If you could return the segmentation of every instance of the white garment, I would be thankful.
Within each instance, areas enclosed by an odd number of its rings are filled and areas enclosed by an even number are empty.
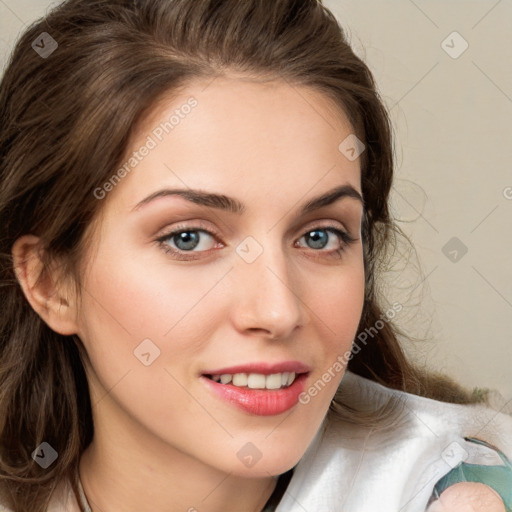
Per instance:
[[[474,437],[493,445],[512,460],[512,417],[480,405],[461,405],[449,404],[389,389],[346,371],[341,384],[347,397],[346,404],[363,405],[369,410],[379,408],[391,397],[398,398],[402,408],[398,418],[387,426],[374,427],[357,425],[334,417],[327,417],[295,469],[284,495],[275,512],[424,512],[436,482],[462,461],[490,465],[501,465],[502,461],[494,450],[466,441],[463,437]],[[48,512],[79,512],[79,507],[69,487],[62,487],[62,494],[53,499]],[[0,512],[11,512],[0,505]]]
[[[463,405],[449,404],[389,389],[346,371],[341,386],[349,391],[355,403],[381,405],[391,396],[399,398],[404,407],[399,421],[386,428],[363,427],[338,420],[325,420],[326,430],[323,436],[321,428],[296,467],[292,478],[275,512],[424,512],[436,483],[461,461],[489,465],[504,465],[494,450],[466,441],[463,437],[474,437],[493,445],[512,460],[512,417],[479,405]]]

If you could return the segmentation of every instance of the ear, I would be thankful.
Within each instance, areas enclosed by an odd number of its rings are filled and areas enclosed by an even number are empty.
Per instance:
[[[77,318],[76,298],[68,276],[60,276],[56,269],[49,270],[45,269],[42,258],[43,248],[40,238],[33,235],[24,235],[16,240],[11,251],[13,259],[14,271],[26,298],[34,310],[52,330],[63,335],[69,335],[76,334],[78,329]]]

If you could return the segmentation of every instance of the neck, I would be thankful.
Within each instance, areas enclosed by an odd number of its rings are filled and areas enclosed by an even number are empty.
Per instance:
[[[114,431],[100,421],[95,421],[94,439],[82,455],[79,470],[80,479],[87,500],[93,512],[108,511],[138,512],[149,508],[155,512],[261,512],[276,486],[277,477],[247,478],[225,473],[157,440],[138,432]]]

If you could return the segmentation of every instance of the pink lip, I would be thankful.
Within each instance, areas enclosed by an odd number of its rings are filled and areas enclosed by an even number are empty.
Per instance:
[[[203,375],[217,375],[243,373],[257,373],[267,375],[286,372],[305,373],[310,372],[311,368],[307,365],[298,361],[286,361],[278,363],[267,363],[263,362],[240,365],[218,369],[210,370],[202,372]]]
[[[231,384],[223,384],[214,381],[203,375],[199,379],[217,396],[225,400],[240,409],[248,413],[263,416],[268,416],[280,414],[294,407],[298,402],[300,394],[304,391],[308,373],[302,373],[296,377],[293,383],[288,387],[277,390],[268,390],[244,388],[238,387]],[[232,367],[230,369],[224,373],[232,373]],[[238,371],[234,373],[245,373]],[[274,373],[280,373],[273,370]]]

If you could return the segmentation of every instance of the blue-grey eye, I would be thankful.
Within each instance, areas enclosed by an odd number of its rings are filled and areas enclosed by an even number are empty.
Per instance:
[[[189,251],[195,248],[199,243],[200,236],[197,231],[186,231],[175,235],[172,238],[177,248],[185,251]]]
[[[166,252],[170,252],[174,254],[181,253],[194,253],[206,251],[213,248],[215,245],[215,235],[204,229],[179,227],[179,228],[164,235],[157,239],[157,240],[163,247]]]
[[[323,249],[327,245],[329,236],[328,238],[327,230],[323,229],[321,230],[313,230],[304,235],[307,241],[311,241],[312,243],[311,247],[315,249]]]

